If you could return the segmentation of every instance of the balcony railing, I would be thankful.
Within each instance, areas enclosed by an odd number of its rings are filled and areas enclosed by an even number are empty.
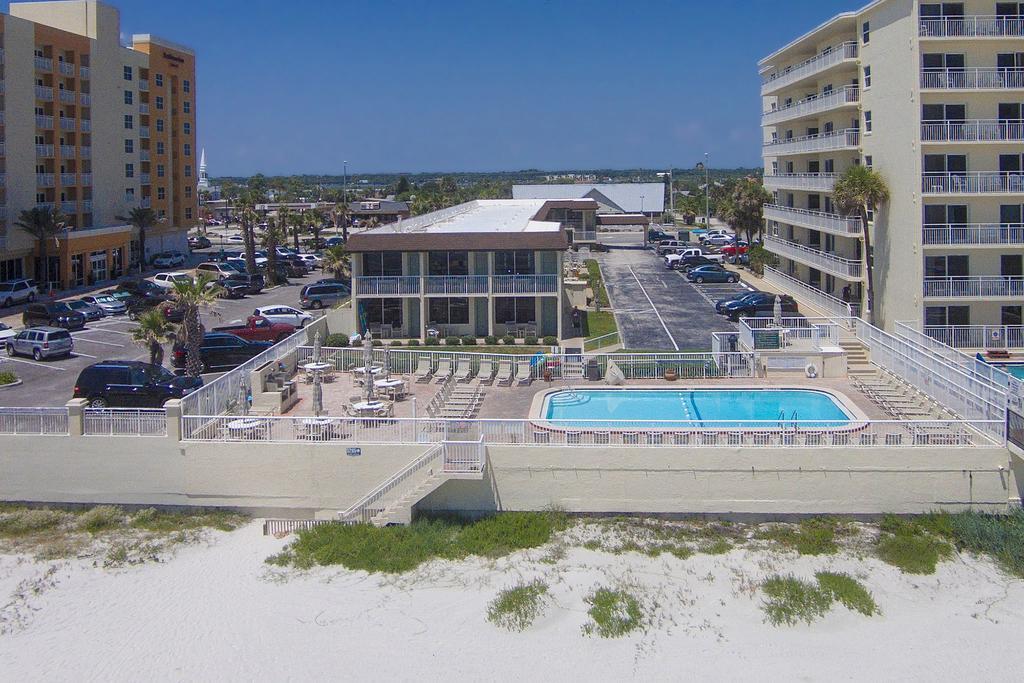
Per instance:
[[[990,297],[1000,298],[1024,296],[1024,276],[952,276],[950,277],[926,277],[924,281],[924,297],[947,298],[969,297],[973,298]]]
[[[589,242],[597,242],[597,231],[588,231],[580,229],[572,229],[570,232],[572,236],[572,240],[574,243]]]
[[[1009,194],[1024,193],[1024,174],[1017,172],[982,171],[980,172],[927,173],[922,174],[922,192],[928,194]]]
[[[40,56],[34,56],[34,62],[36,70],[48,71],[48,72],[53,70],[53,63],[51,58],[44,57]]]
[[[354,294],[363,295],[414,295],[420,293],[420,277],[416,276],[365,276],[354,278]]]
[[[61,157],[67,159],[75,157],[75,147],[72,145],[60,145],[60,151]]]
[[[48,86],[36,85],[35,88],[35,93],[36,99],[47,101],[53,101],[53,88]]]
[[[59,68],[59,72],[63,75],[71,77],[74,77],[75,73],[75,65],[71,63],[64,61],[58,61]]]
[[[52,202],[38,202],[34,205],[38,208],[43,209],[51,209],[51,210],[55,208],[55,204]]]
[[[493,275],[492,280],[492,293],[497,294],[534,294],[553,293],[557,292],[558,279],[556,275]]]
[[[91,119],[80,119],[80,128],[82,132],[91,132]]]
[[[59,98],[62,103],[71,104],[75,104],[76,99],[75,92],[67,89],[61,88],[59,91]]]
[[[146,162],[150,161],[151,157],[150,150],[142,149],[140,152],[140,159],[142,162]]]
[[[74,131],[76,128],[76,123],[75,119],[64,117],[60,117],[60,126],[62,130],[70,131]]]
[[[761,94],[764,95],[792,84],[830,68],[847,60],[857,59],[858,53],[858,47],[856,42],[846,42],[834,47],[830,47],[818,54],[798,64],[765,77],[762,82]]]
[[[977,16],[924,17],[920,19],[919,36],[924,38],[995,37],[1024,37],[1024,19],[1019,16]]]
[[[139,103],[139,113],[147,116],[150,112],[149,103]]]
[[[36,115],[35,118],[36,127],[40,129],[53,129],[54,125],[54,117],[47,115]]]
[[[138,82],[138,86],[140,91],[149,91],[149,80],[140,79]]]
[[[124,201],[129,204],[135,204],[137,200],[136,196],[132,193],[125,193],[124,197]]]
[[[54,154],[54,146],[51,144],[36,144],[36,154],[37,158],[53,158]]]
[[[846,129],[841,131],[800,137],[796,138],[772,140],[763,146],[763,154],[770,156],[828,151],[846,149],[856,150],[859,145],[859,129]]]
[[[426,294],[461,295],[490,293],[500,295],[535,294],[549,294],[557,292],[558,280],[556,275],[477,275],[471,276],[367,276],[354,278],[354,293],[360,296],[398,296]]]
[[[822,270],[847,280],[859,280],[862,276],[862,262],[842,258],[811,247],[770,236],[766,236],[763,241],[767,249],[774,253]]]
[[[62,213],[69,215],[73,215],[78,213],[78,209],[77,202],[73,201],[64,201],[60,203],[60,209]]]
[[[940,326],[925,326],[923,330],[925,335],[942,343],[958,349],[967,348],[975,349],[992,348],[998,348],[1019,349],[1024,348],[1024,326],[1016,325],[944,325]]]
[[[927,224],[923,226],[922,243],[926,245],[995,245],[1024,244],[1024,224],[1002,223],[991,223],[989,224]]]
[[[81,79],[88,79],[91,77],[91,73],[90,68],[86,66],[82,66],[79,71]]]
[[[150,129],[147,127],[139,127],[139,137],[142,139],[148,139],[150,136]]]
[[[92,186],[92,173],[83,173],[79,175],[79,181],[82,186]]]
[[[6,173],[0,173],[0,187],[5,187],[6,185]]]
[[[786,106],[762,114],[762,125],[773,125],[783,121],[819,114],[845,105],[859,102],[860,88],[853,86],[847,86],[831,92],[812,96]]]
[[[89,214],[87,213],[92,213],[93,207],[93,200],[83,200],[81,203],[82,213]]]
[[[91,158],[91,146],[80,146],[79,149],[79,157],[83,159],[87,159]]]
[[[146,173],[142,173],[139,177],[140,177],[140,184],[147,185],[151,184],[150,174]]]
[[[788,189],[821,192],[832,192],[837,178],[836,173],[798,173],[796,174],[787,174],[765,175],[763,179],[764,186],[769,190]]]
[[[1024,88],[1024,68],[973,67],[971,68],[934,69],[923,70],[921,74],[921,89],[1019,89]]]
[[[151,197],[142,197],[139,203],[141,208],[152,208]],[[91,209],[91,201],[90,204],[90,211]]]
[[[80,105],[85,106],[91,106],[91,93],[79,93],[79,101]]]
[[[451,295],[468,294],[486,294],[488,290],[488,276],[425,276],[423,289],[426,294],[447,294]]]
[[[72,173],[60,173],[60,185],[75,185],[77,179],[76,174]]]
[[[844,317],[855,317],[859,315],[859,305],[852,303],[848,303],[798,279],[769,266],[764,267],[764,279],[768,282],[824,313]]]
[[[846,217],[833,213],[775,205],[765,205],[763,211],[765,218],[783,223],[816,229],[839,235],[852,237],[860,235],[862,228],[860,219],[856,217]]]
[[[921,142],[981,142],[1024,141],[1024,120],[969,120],[962,121],[924,122],[921,126]]]
[[[50,187],[54,187],[55,183],[55,178],[54,174],[40,173],[36,173],[36,186],[45,188]]]

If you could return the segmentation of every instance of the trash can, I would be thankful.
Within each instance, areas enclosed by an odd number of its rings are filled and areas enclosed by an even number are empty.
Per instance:
[[[602,378],[599,364],[597,359],[591,358],[586,361],[585,370],[585,376],[588,381],[600,381]]]

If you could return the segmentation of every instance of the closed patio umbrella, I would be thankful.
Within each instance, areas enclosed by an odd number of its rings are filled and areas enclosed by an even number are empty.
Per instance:
[[[382,373],[385,379],[390,379],[390,373],[391,369],[390,362],[390,348],[385,346],[384,353],[384,357]]]
[[[321,339],[319,329],[315,333],[313,343],[313,349],[312,353],[313,355],[312,362],[317,363],[321,363],[322,348]]]
[[[776,327],[782,327],[782,309],[781,298],[778,294],[775,298],[773,306],[773,320]]]
[[[323,404],[322,381],[321,373],[319,371],[314,373],[313,384],[313,411],[314,417],[320,417],[323,410]]]
[[[249,391],[244,381],[239,384],[238,407],[240,415],[249,415]]]
[[[365,372],[366,401],[369,402],[375,400],[374,389],[374,376],[371,371],[373,363],[372,336],[369,330],[367,329],[363,338],[363,365]]]

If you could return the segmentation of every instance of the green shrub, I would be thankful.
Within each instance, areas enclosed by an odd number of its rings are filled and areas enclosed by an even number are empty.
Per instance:
[[[420,340],[418,339],[410,339],[408,342],[408,346],[412,347],[415,346],[420,346]]]
[[[14,383],[18,381],[18,377],[14,372],[8,371],[0,371],[0,386]]]
[[[154,508],[146,508],[139,511],[132,516],[130,524],[133,528],[162,533],[166,533],[205,528],[211,528],[223,531],[232,531],[248,521],[247,517],[241,514],[224,510],[216,510],[205,512],[181,512],[161,511]]]
[[[493,335],[488,335],[485,339],[485,344],[489,346],[494,346],[498,344],[498,338]]]
[[[644,613],[639,601],[635,595],[624,590],[617,590],[602,587],[597,589],[584,599],[589,605],[588,614],[592,621],[582,627],[586,635],[596,634],[604,638],[620,637],[643,626]]]
[[[858,612],[866,616],[872,616],[880,612],[870,592],[860,583],[848,574],[828,572],[817,572],[816,576],[820,589],[852,611]]]
[[[440,340],[436,337],[427,337],[425,341],[425,346],[436,346],[440,345]]]
[[[390,342],[390,346],[395,347],[399,347],[403,346],[403,344],[401,340],[394,340]]]
[[[832,554],[838,551],[838,546],[835,541],[835,533],[837,521],[825,518],[812,518],[801,521],[797,528],[786,526],[773,527],[760,532],[755,536],[760,539],[774,541],[795,550],[802,555],[813,555]]]
[[[948,535],[953,539],[958,547],[975,552],[989,554],[1008,572],[1019,577],[1024,577],[1024,511],[1018,509],[1007,515],[991,515],[970,511],[945,516],[949,529]]]
[[[775,575],[765,580],[761,587],[767,597],[762,606],[768,621],[773,625],[794,625],[799,621],[804,621],[809,624],[822,616],[829,610],[832,600],[830,594],[822,590],[818,586],[791,576],[786,577]]]
[[[727,553],[732,549],[732,545],[728,540],[720,538],[703,544],[699,546],[698,550],[702,553],[714,555]]]
[[[502,343],[506,345],[513,345],[516,343],[516,339],[512,334],[507,334],[502,337]]]
[[[77,521],[77,527],[82,530],[94,533],[115,527],[120,526],[124,518],[123,512],[118,507],[102,505],[92,508],[81,515]]]
[[[328,334],[325,340],[324,345],[327,347],[339,348],[338,347],[349,347],[349,335],[338,333]]]
[[[22,509],[0,514],[0,536],[17,536],[35,533],[52,529],[60,525],[68,515],[61,511],[45,509]]]
[[[470,336],[466,336],[461,339],[462,345],[469,346],[473,346],[477,345],[477,341],[476,337]]]
[[[555,346],[558,342],[558,338],[552,335],[548,335],[543,337],[544,345],[549,346]]]
[[[496,625],[511,631],[522,631],[529,627],[543,611],[548,601],[548,587],[542,580],[536,580],[529,583],[521,583],[511,588],[500,591],[497,597],[488,605],[487,616],[488,620]]]
[[[945,542],[919,531],[902,531],[896,534],[883,532],[879,539],[876,550],[879,558],[909,574],[933,574],[940,558],[948,556],[953,549]]]
[[[379,347],[383,346],[383,342],[381,340],[377,339],[373,339],[371,343],[373,347]]]
[[[538,337],[530,335],[524,338],[524,344],[528,346],[536,346],[538,342]]]
[[[450,346],[457,346],[461,344],[461,338],[456,336],[449,336],[445,338],[445,345]]]

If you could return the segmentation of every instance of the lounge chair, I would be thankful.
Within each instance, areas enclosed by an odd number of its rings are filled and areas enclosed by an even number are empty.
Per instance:
[[[435,382],[440,383],[446,381],[453,373],[452,360],[448,359],[440,359],[437,368],[434,374]]]
[[[528,385],[532,382],[532,369],[529,361],[517,361],[515,380],[516,384],[521,386]]]
[[[511,361],[503,360],[499,362],[498,369],[494,379],[498,386],[511,386],[513,377]]]
[[[471,365],[469,360],[462,359],[457,362],[454,378],[458,382],[468,382],[472,377]]]
[[[431,379],[433,375],[430,366],[430,358],[420,358],[418,361],[417,367],[413,375],[415,379],[416,383],[428,383]]]
[[[495,370],[492,360],[481,360],[479,366],[477,377],[481,384],[485,384],[489,385],[493,383]]]

